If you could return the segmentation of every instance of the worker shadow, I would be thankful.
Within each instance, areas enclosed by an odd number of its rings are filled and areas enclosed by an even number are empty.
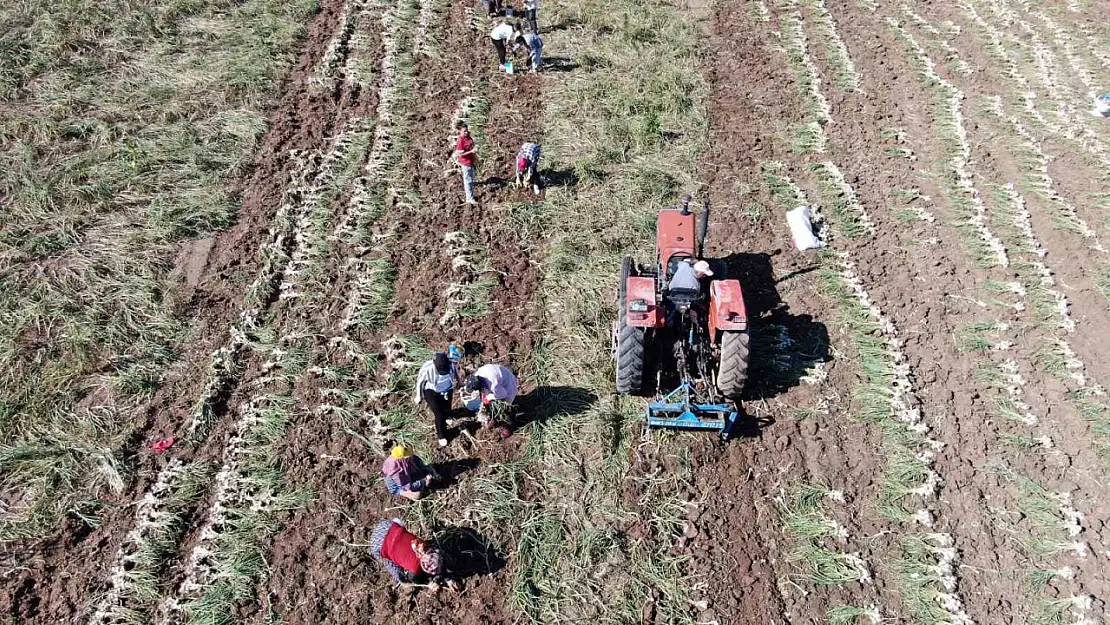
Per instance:
[[[540,172],[540,177],[545,188],[558,187],[575,187],[579,182],[579,177],[573,168],[549,168]]]
[[[540,31],[542,34],[546,34],[571,29],[582,25],[582,21],[575,18],[569,18],[557,24],[555,24],[545,27],[541,27]]]
[[[478,467],[481,463],[479,459],[466,458],[434,463],[431,468],[440,476],[440,480],[434,484],[435,489],[440,490],[446,489],[456,485],[460,476]]]
[[[505,566],[507,560],[497,549],[494,543],[473,529],[464,527],[452,526],[436,534],[436,542],[445,556],[447,577],[461,582],[473,577],[495,574]]]
[[[555,56],[545,56],[542,60],[542,64],[539,71],[546,73],[564,73],[573,71],[579,67],[579,64],[567,57]]]
[[[741,283],[749,322],[750,354],[748,377],[743,399],[749,401],[774,398],[805,382],[819,382],[824,374],[824,364],[831,360],[830,340],[827,326],[807,313],[796,314],[782,298],[779,288],[815,270],[816,266],[803,267],[779,277],[775,275],[772,255],[764,253],[737,253],[715,262],[727,277],[738,279]]]
[[[516,402],[513,418],[509,426],[510,432],[515,432],[533,423],[540,425],[568,416],[583,413],[598,402],[598,395],[584,388],[568,386],[544,386],[537,387],[530,392],[519,397]]]
[[[476,186],[482,186],[490,188],[492,190],[499,190],[510,184],[515,179],[502,176],[490,176],[482,180],[474,182]]]

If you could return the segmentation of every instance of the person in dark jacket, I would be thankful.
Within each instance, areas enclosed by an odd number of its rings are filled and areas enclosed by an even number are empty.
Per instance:
[[[414,403],[424,401],[432,412],[439,446],[445,448],[448,444],[448,420],[451,413],[454,390],[460,381],[456,367],[446,353],[436,353],[431,361],[424,362],[418,374],[415,388]]]

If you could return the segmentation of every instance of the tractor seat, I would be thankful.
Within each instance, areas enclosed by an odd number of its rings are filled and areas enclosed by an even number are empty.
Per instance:
[[[683,288],[679,289],[671,289],[667,291],[666,299],[676,306],[690,306],[701,300],[701,291],[698,289],[690,289]]]

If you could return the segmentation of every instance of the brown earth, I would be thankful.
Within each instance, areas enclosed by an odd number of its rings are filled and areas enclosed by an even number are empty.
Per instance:
[[[529,202],[529,195],[498,180],[511,180],[514,154],[524,140],[539,141],[540,82],[535,75],[501,76],[487,34],[470,29],[466,3],[452,3],[445,9],[441,60],[420,56],[415,69],[415,98],[408,116],[410,140],[402,177],[420,199],[419,206],[393,206],[382,229],[394,232],[392,261],[397,270],[394,313],[384,329],[363,341],[369,346],[391,336],[418,335],[440,350],[450,343],[478,342],[483,347],[482,361],[505,363],[517,369],[527,360],[536,339],[532,329],[538,326],[531,302],[540,277],[538,259],[517,239],[501,235],[499,206],[509,202]],[[275,541],[271,562],[272,573],[263,605],[273,606],[285,623],[356,622],[379,623],[502,623],[506,588],[512,584],[507,567],[465,580],[465,593],[397,590],[364,548],[346,544],[364,544],[372,527],[383,518],[402,516],[406,508],[388,495],[376,480],[381,457],[331,421],[314,419],[295,425],[284,454],[287,479],[295,486],[310,488],[316,493],[312,504],[294,514]],[[489,316],[464,325],[439,326],[450,262],[441,239],[443,233],[461,230],[476,232],[489,251],[498,279]],[[491,111],[480,153],[492,155],[491,162],[479,163],[478,207],[464,204],[459,172],[447,165],[453,150],[452,113],[467,94],[490,99]],[[502,442],[480,433],[476,443],[464,436],[427,459],[454,473],[460,471],[459,486],[435,495],[456,510],[466,507],[467,482],[490,471],[490,465],[516,458],[523,441],[519,435]],[[405,394],[384,399],[387,405],[410,401]],[[417,411],[426,420],[430,439],[430,416],[422,408]],[[498,536],[482,536],[496,545]]]
[[[827,126],[831,152],[816,159],[836,161],[879,229],[874,240],[836,242],[851,252],[870,294],[901,330],[924,413],[936,428],[934,436],[947,443],[934,468],[946,481],[941,493],[938,530],[952,533],[966,565],[960,572],[960,590],[969,614],[979,623],[1021,622],[1021,608],[1010,603],[1024,595],[1024,588],[1006,572],[1024,568],[1024,558],[994,522],[992,508],[1007,504],[1006,485],[985,469],[997,461],[997,424],[982,416],[988,412],[973,376],[974,362],[954,349],[954,333],[980,315],[967,301],[985,278],[1008,279],[1005,271],[983,272],[972,264],[954,229],[943,227],[955,219],[934,204],[939,224],[903,224],[893,219],[891,188],[920,188],[935,199],[941,195],[920,169],[940,159],[943,148],[932,131],[933,97],[923,88],[881,19],[849,2],[834,8],[839,29],[862,76],[861,94],[845,94],[833,86],[832,73],[818,46],[820,37],[809,27],[810,52],[821,67],[834,121]],[[800,479],[828,479],[862,507],[863,514],[844,522],[852,534],[869,538],[862,557],[870,562],[892,561],[898,547],[883,537],[883,524],[868,507],[880,480],[882,458],[874,433],[852,418],[852,371],[830,366],[830,414],[793,421],[789,417],[798,405],[814,405],[814,390],[802,388],[773,403],[756,404],[755,416],[765,424],[757,437],[723,450],[707,447],[694,458],[699,482],[706,496],[697,521],[700,541],[694,541],[699,569],[711,582],[707,595],[717,597],[714,617],[728,623],[764,622],[778,615],[792,622],[824,622],[826,610],[840,601],[841,592],[804,592],[787,581],[798,571],[782,558],[786,551],[773,501],[785,485]],[[709,148],[703,174],[715,203],[733,210],[711,234],[717,253],[769,254],[776,269],[761,280],[759,271],[742,272],[749,309],[789,327],[791,337],[805,336],[807,323],[835,324],[835,315],[797,272],[816,263],[793,249],[785,223],[778,214],[756,221],[740,217],[736,189],[759,186],[761,161],[797,161],[782,140],[786,123],[803,119],[790,85],[794,81],[765,24],[755,23],[748,5],[737,3],[718,7],[711,42],[715,55]],[[1007,462],[1055,490],[1075,492],[1077,475],[1102,475],[1097,458],[1084,454],[1065,459],[1006,455]],[[921,165],[883,155],[880,131],[888,127],[904,128]],[[855,598],[874,597],[884,614],[899,613],[889,570],[876,570],[874,586],[855,593]],[[1080,495],[1087,516],[1088,540],[1097,540],[1107,512],[1105,506]],[[1040,219],[1034,224],[1045,245],[1069,255],[1069,246]],[[1061,440],[1083,440],[1086,428],[1053,420]],[[1105,576],[1080,563],[1088,592],[1103,587]],[[830,328],[836,353],[852,358],[846,339]],[[790,167],[790,174],[804,186],[809,176],[801,165]],[[772,277],[804,284],[777,290]],[[1106,353],[1099,345],[1082,340],[1087,351]],[[1092,312],[1088,298],[1076,298],[1084,311]],[[975,152],[985,156],[989,147],[976,143]],[[1082,485],[1098,492],[1097,479]],[[935,236],[934,246],[920,243]]]

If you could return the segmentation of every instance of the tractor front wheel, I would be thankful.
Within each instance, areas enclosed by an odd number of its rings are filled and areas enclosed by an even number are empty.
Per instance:
[[[747,374],[749,355],[749,334],[745,331],[726,331],[722,333],[719,365],[717,377],[717,385],[722,394],[731,399],[739,399],[742,395],[747,378]]]

